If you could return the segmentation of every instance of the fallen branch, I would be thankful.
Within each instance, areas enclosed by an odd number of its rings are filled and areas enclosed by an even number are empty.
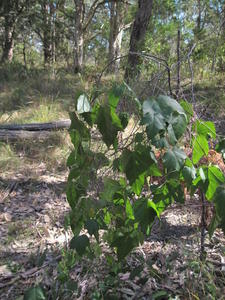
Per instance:
[[[22,124],[10,124],[0,125],[0,131],[4,130],[17,131],[53,131],[63,129],[67,129],[69,128],[71,123],[70,119],[68,119],[64,120],[46,123],[40,123]]]
[[[11,275],[0,278],[0,288],[3,288],[8,286],[11,285],[17,281],[21,279],[26,279],[26,280],[31,277],[35,276],[36,274],[40,272],[45,268],[52,264],[52,261],[50,261],[45,263],[40,267],[35,267],[24,272],[19,272],[19,273],[15,275]],[[59,262],[61,258],[63,256],[59,255],[53,259],[55,260],[53,261]],[[10,281],[6,281],[9,280],[10,278]],[[7,282],[4,282],[5,281]]]
[[[5,141],[3,142],[22,140],[31,139],[35,139],[44,140],[50,137],[53,133],[48,131],[34,131],[16,130],[0,130],[0,141]]]

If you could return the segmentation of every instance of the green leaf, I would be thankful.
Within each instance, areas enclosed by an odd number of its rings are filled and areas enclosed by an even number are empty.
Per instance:
[[[131,251],[133,249],[143,242],[143,235],[140,233],[136,231],[132,231],[134,232],[128,232],[124,233],[120,232],[115,232],[114,235],[113,240],[111,244],[111,247],[116,247],[117,251],[117,255],[119,260],[121,260],[125,258]]]
[[[116,109],[119,101],[119,97],[121,93],[120,92],[115,86],[109,93],[108,96],[108,102],[110,106],[111,107],[115,109]]]
[[[219,219],[217,215],[214,215],[209,226],[208,230],[210,239],[212,238],[210,237],[212,237],[215,230],[219,227],[220,223]]]
[[[140,195],[140,194],[142,190],[143,184],[144,186],[146,173],[145,171],[144,173],[140,174],[133,183],[132,185],[132,189],[133,191],[136,195]]]
[[[102,134],[103,140],[108,147],[109,147],[114,144],[116,140],[117,134],[119,131],[123,130],[123,127],[120,120],[115,111],[115,110],[112,109],[107,105],[100,107],[98,112],[97,119],[97,125],[100,132]]]
[[[154,202],[150,200],[145,198],[140,198],[142,199],[138,199],[134,204],[134,213],[135,219],[140,225],[143,232],[147,232],[149,228],[151,228],[152,225],[158,213],[158,211]]]
[[[144,123],[147,127],[146,128],[147,134],[150,139],[154,138],[160,131],[165,130],[166,125],[161,110],[159,106],[155,100],[148,100],[143,103],[143,125]]]
[[[206,181],[206,177],[204,171],[202,167],[200,167],[199,170],[199,174],[202,181],[205,182]]]
[[[185,165],[189,167],[192,167],[193,165],[192,161],[191,160],[188,156],[185,162]]]
[[[165,137],[161,137],[158,135],[156,136],[152,139],[152,144],[158,148],[169,148],[169,144],[166,138]]]
[[[129,219],[134,220],[134,215],[132,206],[129,199],[127,199],[126,202],[126,214],[128,218]]]
[[[46,300],[47,298],[45,297],[43,289],[39,286],[35,286],[37,287],[32,287],[27,290],[24,295],[24,300]]]
[[[167,129],[168,131],[168,138],[171,145],[176,145],[177,141],[177,140],[174,130],[172,126],[172,124],[170,124]]]
[[[224,182],[224,176],[222,172],[218,167],[214,166],[209,166],[208,169],[208,179],[209,183],[208,188],[206,194],[206,198],[211,201],[217,188],[220,184]]]
[[[135,142],[138,143],[142,143],[144,141],[145,137],[144,136],[144,132],[138,132],[135,137]]]
[[[133,191],[138,195],[139,195],[141,191],[144,184],[145,178],[145,177],[150,171],[150,167],[155,163],[151,156],[151,151],[147,148],[142,145],[138,145],[135,150],[137,151],[131,151],[127,149],[124,150],[119,160],[119,165],[120,171],[124,172],[129,182],[132,187]]]
[[[98,113],[100,106],[99,102],[98,104],[97,102],[92,109],[91,112],[85,112],[81,114],[81,117],[86,121],[88,125],[92,127],[96,122]]]
[[[174,114],[171,115],[171,119],[170,124],[172,126],[174,134],[177,140],[183,135],[186,130],[187,124],[186,115],[174,113]]]
[[[102,193],[100,195],[102,200],[106,201],[107,202],[113,200],[114,194],[120,191],[121,191],[121,186],[119,182],[114,180],[110,178],[105,178],[104,181],[104,189]]]
[[[97,221],[93,219],[89,219],[86,223],[85,225],[85,229],[87,229],[89,234],[92,235],[94,235],[97,241],[99,241],[99,236],[98,232],[99,228],[99,225]]]
[[[104,221],[108,226],[110,224],[111,220],[111,216],[109,212],[107,211],[104,216]]]
[[[169,149],[165,154],[163,157],[163,163],[166,168],[167,168],[168,172],[179,171],[183,166],[185,162],[186,157],[187,157],[185,153],[181,150],[175,147],[173,149]]]
[[[71,241],[70,242],[70,247],[71,249],[75,249],[80,256],[81,256],[85,253],[86,249],[86,248],[90,246],[90,242],[88,237],[86,236],[88,235],[81,235],[79,236],[73,237]]]
[[[197,120],[193,126],[195,129],[198,135],[201,135],[205,137],[206,139],[209,135],[210,136],[215,139],[216,137],[216,131],[215,126],[213,122],[207,121]]]
[[[188,184],[190,185],[192,182],[196,177],[196,170],[194,166],[190,167],[186,166],[185,165],[182,171],[183,176],[185,180],[187,183]]]
[[[77,101],[77,113],[80,114],[84,113],[89,112],[91,111],[91,107],[88,99],[86,95],[85,94],[81,94],[83,95],[80,95]]]
[[[166,96],[160,96],[156,99],[158,100],[150,99],[143,103],[143,118],[142,123],[146,126],[146,130],[147,134],[150,139],[154,139],[153,144],[160,148],[168,146],[164,143],[159,144],[159,139],[162,139],[168,123],[169,125],[167,129],[169,141],[172,145],[175,145],[178,139],[182,136],[186,129],[187,123],[187,117],[183,109],[178,102]],[[157,138],[158,134],[160,137]]]
[[[186,119],[186,115],[181,105],[175,100],[167,96],[161,95],[157,98],[157,102],[160,108],[162,113],[167,119],[170,118],[171,114],[172,114],[175,112],[180,113],[178,114],[183,114],[185,117]]]
[[[219,186],[216,191],[214,199],[214,202],[216,210],[216,215],[218,219],[217,220],[225,235],[225,186]]]
[[[66,220],[64,220],[68,223],[66,224],[70,226],[74,236],[75,236],[79,235],[81,230],[83,227],[84,218],[81,215],[79,210],[75,209],[76,210],[71,210],[68,215]]]
[[[155,186],[151,186],[151,190],[153,195],[153,200],[155,204],[159,215],[167,208],[167,206],[171,204],[171,198],[169,194],[169,191],[167,185],[160,185],[162,186],[157,185]]]
[[[179,181],[175,179],[171,179],[167,182],[168,192],[169,190],[169,195],[172,200],[177,202],[180,203],[184,203],[185,200],[184,195],[184,191],[180,182],[181,181]]]
[[[84,141],[89,141],[90,139],[90,133],[88,129],[84,124],[82,121],[80,121],[75,113],[70,113],[71,124],[70,127],[69,132],[78,132],[79,134],[79,139],[86,140]],[[75,143],[74,147],[76,147],[78,145]],[[73,140],[72,141],[73,143]]]
[[[159,168],[156,164],[152,164],[149,169],[149,174],[150,176],[161,177],[162,175],[162,174]]]
[[[199,135],[194,139],[193,144],[193,150],[192,159],[194,164],[197,164],[201,158],[205,155],[206,157],[208,154],[209,148],[207,139],[202,135]]]
[[[192,105],[186,101],[182,100],[180,103],[180,104],[186,113],[188,117],[189,121],[193,116],[193,114],[194,114]]]
[[[75,155],[76,156],[78,148],[81,146],[81,142],[82,140],[80,135],[79,132],[75,131],[77,130],[71,129],[69,132],[71,141],[75,149],[74,153]]]
[[[67,160],[67,167],[70,167],[75,164],[76,160],[76,152],[74,149],[70,154]]]
[[[69,203],[71,208],[73,209],[75,208],[78,201],[81,196],[85,195],[86,192],[85,187],[79,184],[79,182],[68,181],[66,193],[67,195],[67,199]]]

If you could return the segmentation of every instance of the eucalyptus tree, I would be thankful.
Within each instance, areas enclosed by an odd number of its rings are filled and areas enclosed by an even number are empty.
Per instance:
[[[91,0],[87,1],[83,0],[74,0],[74,8],[75,6],[74,15],[74,71],[78,72],[82,70],[84,58],[84,47],[86,39],[88,35],[88,31],[95,15],[104,9],[107,11],[107,7],[109,11],[106,15],[106,20],[110,17],[110,27],[109,50],[109,55],[110,59],[119,56],[119,52],[121,47],[121,42],[122,34],[124,23],[123,23],[125,11],[125,5],[130,1],[122,0]]]
[[[132,29],[130,41],[130,48],[129,52],[128,61],[125,73],[125,80],[128,80],[135,77],[139,72],[138,69],[139,64],[140,66],[141,60],[140,55],[137,54],[143,47],[144,46],[146,34],[152,13],[153,4],[153,0],[138,0],[138,7]]]
[[[51,64],[55,62],[56,58],[57,39],[58,29],[60,28],[58,18],[59,12],[65,4],[65,0],[39,0],[32,6],[32,12],[30,15],[30,23],[32,28],[39,38],[42,44],[43,53],[44,57],[44,65],[46,66]]]
[[[3,36],[3,46],[2,53],[1,62],[11,62],[13,58],[14,42],[15,42],[16,34],[16,29],[17,25],[20,20],[30,1],[28,0],[2,0],[0,4],[0,16],[3,17],[3,25],[4,31]]]
[[[84,52],[85,38],[89,27],[92,20],[98,9],[108,2],[109,1],[103,0],[86,1],[84,0],[74,0],[74,38],[74,70],[75,72],[79,72],[82,70],[84,58]]]
[[[127,11],[128,7],[128,4],[121,1],[122,2],[113,2],[109,3],[110,15],[110,22],[109,43],[109,54],[108,52],[109,58],[110,68],[108,69],[112,72],[118,72],[120,60],[119,58],[121,53],[122,40],[124,29],[128,28],[129,24],[128,23],[126,27],[125,25],[125,15]]]

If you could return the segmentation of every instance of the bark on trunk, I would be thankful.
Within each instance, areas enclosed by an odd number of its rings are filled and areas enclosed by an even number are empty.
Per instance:
[[[198,34],[200,32],[201,28],[201,20],[202,22],[201,17],[201,0],[198,0],[198,13],[197,22],[197,26]]]
[[[180,68],[181,64],[180,57],[180,48],[181,34],[180,30],[178,27],[177,36],[177,86],[176,95],[177,99],[179,99],[180,93],[180,81],[181,83],[180,74]]]
[[[24,37],[23,42],[23,56],[24,66],[27,71],[27,65],[26,50],[26,40]]]
[[[152,12],[153,0],[139,0],[138,3],[138,9],[135,18],[131,35],[130,42],[130,54],[129,52],[127,67],[125,73],[125,80],[128,81],[139,75],[139,71],[138,67],[140,64],[142,60],[140,56],[134,53],[141,51],[143,48],[145,40],[145,38],[149,23]]]
[[[52,51],[51,55],[52,63],[54,64],[56,60],[56,25],[55,27],[57,13],[55,4],[51,3],[50,4],[50,9],[51,25],[51,40],[52,42],[51,53]]]
[[[83,0],[74,0],[75,8],[75,21],[74,40],[74,72],[76,73],[81,71],[83,66],[84,46],[84,34],[82,26],[84,18],[84,4]]]
[[[110,7],[110,26],[109,47],[109,63],[112,62],[110,65],[109,71],[112,72],[117,72],[119,71],[120,61],[119,59],[115,60],[116,58],[120,57],[121,53],[121,48],[123,32],[124,22],[124,4],[119,2],[111,2]]]
[[[50,9],[49,5],[47,1],[44,1],[42,5],[43,21],[43,44],[44,60],[44,64],[45,66],[50,64],[52,60],[52,48],[51,29],[51,22],[49,14]]]
[[[3,52],[1,61],[4,63],[5,62],[11,62],[13,58],[14,42],[14,22],[9,20],[8,21],[9,16],[5,16],[5,34]]]

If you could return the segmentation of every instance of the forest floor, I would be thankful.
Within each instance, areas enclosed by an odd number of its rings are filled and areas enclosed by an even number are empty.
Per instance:
[[[153,227],[151,237],[146,239],[143,245],[135,250],[127,259],[125,265],[116,268],[114,274],[110,273],[106,258],[109,249],[104,245],[103,254],[93,260],[83,260],[71,268],[70,276],[79,287],[65,294],[60,294],[60,285],[59,276],[63,271],[59,269],[59,260],[66,267],[65,249],[71,236],[70,231],[65,231],[64,218],[69,209],[65,194],[66,178],[66,172],[52,173],[46,170],[45,166],[40,164],[31,166],[17,173],[7,172],[1,175],[0,214],[0,299],[17,300],[22,299],[26,289],[35,284],[42,283],[46,290],[53,289],[50,293],[52,297],[54,293],[59,296],[50,299],[208,299],[225,299],[225,239],[221,231],[217,230],[210,241],[206,236],[206,245],[207,257],[205,262],[200,262],[200,214],[199,203],[197,199],[188,200],[185,207],[177,206],[163,214],[161,223],[157,222]]]
[[[19,142],[10,144],[0,143],[0,300],[22,300],[25,291],[35,284],[43,284],[51,299],[215,299],[225,299],[225,238],[221,231],[217,230],[210,241],[207,235],[205,243],[208,258],[203,262],[200,261],[200,211],[198,198],[190,199],[182,208],[178,205],[168,210],[163,214],[161,222],[156,222],[152,230],[151,237],[146,239],[143,245],[135,250],[122,265],[110,263],[107,258],[109,248],[103,244],[104,253],[91,260],[84,259],[72,266],[73,256],[67,249],[71,234],[70,230],[65,230],[65,217],[69,210],[69,206],[66,200],[65,190],[67,177],[66,161],[71,149],[68,133],[56,133],[48,140]],[[33,79],[18,81],[18,78],[12,78],[11,82],[0,82],[0,123],[17,123],[46,122],[69,117],[67,112],[74,103],[73,98],[78,88],[74,77],[67,75],[54,81]],[[199,100],[196,105],[199,117],[215,120],[220,133],[225,135],[225,88],[222,83],[218,83],[218,87],[212,82],[205,85],[196,86],[195,93]],[[68,272],[70,280],[65,287],[63,279],[68,278]]]

